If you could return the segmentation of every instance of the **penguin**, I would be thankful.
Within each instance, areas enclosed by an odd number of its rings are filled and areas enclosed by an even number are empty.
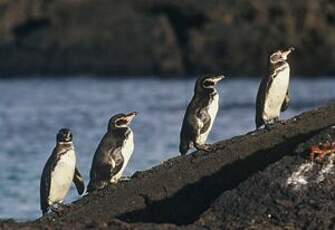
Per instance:
[[[219,95],[217,90],[215,87],[219,81],[225,78],[222,74],[218,76],[209,76],[201,77],[196,81],[195,85],[193,98],[189,104],[185,113],[180,134],[180,143],[179,150],[181,155],[185,155],[190,148],[194,147],[198,150],[208,152],[212,150],[210,145],[205,143],[212,127],[218,111],[219,105]]]
[[[132,112],[127,114],[118,114],[112,117],[109,121],[108,125],[107,132],[102,139],[95,152],[90,172],[90,181],[87,188],[87,192],[90,192],[104,188],[107,184],[112,183],[117,183],[120,179],[125,169],[132,154],[134,149],[133,132],[129,126],[137,114],[137,112]]]
[[[72,143],[73,137],[72,132],[68,129],[64,128],[59,130],[56,140],[56,145],[43,170],[40,183],[40,204],[43,216],[50,210],[58,213],[63,210],[63,202],[70,188],[73,181],[80,196],[83,194],[85,187],[83,179],[76,165],[76,156],[73,141]]]
[[[270,55],[269,61],[270,67],[270,74],[261,81],[257,95],[256,104],[256,128],[258,129],[262,126],[270,127],[270,125],[280,120],[279,119],[280,112],[284,112],[288,108],[289,100],[290,102],[289,91],[290,67],[287,61],[288,55],[295,49],[292,47],[287,50],[279,50]]]

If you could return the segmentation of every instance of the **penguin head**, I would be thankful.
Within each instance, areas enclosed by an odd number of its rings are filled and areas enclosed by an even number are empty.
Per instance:
[[[273,64],[274,64],[286,61],[288,56],[291,52],[295,50],[295,48],[294,47],[290,47],[289,49],[285,51],[281,50],[279,50],[270,55],[270,63]]]
[[[68,142],[72,142],[73,136],[72,132],[69,130],[71,129],[63,128],[61,129],[60,129],[57,135],[57,143],[63,142],[67,143]]]
[[[208,91],[206,90],[212,91],[219,81],[220,81],[225,78],[223,75],[218,75],[214,76],[207,76],[199,78],[196,83],[195,88],[195,92],[204,91]]]
[[[124,128],[128,127],[137,114],[137,112],[130,112],[132,113],[124,114],[118,114],[113,116],[110,120],[108,126],[108,130],[111,130],[120,128]]]

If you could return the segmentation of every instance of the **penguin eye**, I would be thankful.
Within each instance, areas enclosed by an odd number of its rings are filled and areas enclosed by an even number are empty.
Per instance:
[[[124,125],[128,123],[126,119],[120,119],[116,121],[116,125],[119,126],[120,126]]]
[[[279,62],[282,57],[281,53],[279,52],[277,52],[275,53],[270,56],[270,60],[272,63],[276,63]]]
[[[203,82],[203,86],[205,87],[209,87],[214,85],[214,83],[212,81],[206,80]]]

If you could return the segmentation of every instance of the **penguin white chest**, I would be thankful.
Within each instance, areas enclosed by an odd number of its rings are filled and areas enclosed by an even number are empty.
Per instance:
[[[112,177],[111,182],[117,182],[121,177],[132,155],[134,148],[133,132],[130,129],[130,132],[125,140],[121,149],[121,151],[124,161],[123,165],[121,169],[116,175]]]
[[[67,194],[70,188],[74,175],[75,170],[76,158],[74,150],[70,150],[66,153],[62,155],[61,154],[59,161],[57,162],[55,167],[51,173],[50,186],[50,190],[48,200],[50,205],[58,202],[62,202]]]
[[[207,140],[209,133],[211,130],[219,108],[219,95],[220,94],[216,93],[207,108],[208,109],[208,113],[211,119],[210,121],[210,125],[207,131],[202,134],[201,133],[200,140],[200,144],[205,144],[205,143]]]
[[[265,101],[264,107],[263,118],[265,120],[271,120],[279,117],[281,107],[285,99],[289,85],[289,78],[290,72],[289,67],[286,68],[277,74],[279,75],[274,78],[272,83],[268,89],[267,95]]]

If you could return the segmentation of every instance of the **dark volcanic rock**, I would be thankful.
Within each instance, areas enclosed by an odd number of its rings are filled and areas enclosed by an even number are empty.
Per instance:
[[[335,74],[335,3],[331,0],[316,1],[312,0],[303,1],[277,0],[235,1],[215,0],[201,1],[141,0],[137,1],[125,0],[121,1],[111,0],[2,0],[0,4],[0,74],[28,74],[41,73],[45,74],[90,73],[103,75],[112,74],[176,74],[214,72],[255,75],[259,76],[265,72],[269,53],[276,49],[294,45],[297,49],[291,61],[294,73],[308,75]]]
[[[262,130],[248,135],[233,138],[233,139],[217,143],[213,152],[209,154],[193,154],[182,157],[177,157],[147,171],[135,174],[129,182],[110,186],[105,190],[93,193],[84,197],[69,208],[68,212],[56,219],[59,222],[70,222],[78,220],[87,213],[91,213],[87,220],[103,221],[107,219],[118,218],[127,222],[141,222],[172,223],[180,225],[191,224],[199,217],[222,192],[232,189],[251,175],[265,168],[271,163],[275,162],[296,148],[296,146],[319,130],[335,123],[335,104],[302,115],[297,118],[291,120],[286,124],[279,124],[271,131]],[[41,219],[36,223],[50,223],[55,216],[51,215]]]
[[[307,151],[310,146],[322,142],[335,139],[335,127],[327,128],[335,124],[335,103],[330,105],[304,113],[283,123],[277,123],[272,130],[261,130],[214,144],[214,151],[208,154],[199,152],[169,160],[150,170],[136,173],[130,181],[109,186],[103,190],[94,192],[73,203],[61,215],[49,214],[35,221],[20,223],[10,220],[0,221],[0,229],[112,229],[164,229],[168,230],[183,229],[262,229],[293,229],[300,228],[309,229],[326,228],[331,229],[335,228],[334,178],[334,156],[326,158],[325,162],[311,163]]]
[[[287,123],[277,124],[270,130],[261,130],[215,144],[215,150],[209,154],[201,153],[195,153],[181,157],[177,157],[147,171],[136,173],[130,181],[109,186],[103,190],[94,192],[84,197],[70,206],[62,215],[49,214],[33,222],[18,224],[11,222],[1,223],[0,227],[7,228],[43,228],[47,227],[60,229],[77,228],[147,229],[201,229],[244,226],[255,226],[259,228],[282,226],[286,223],[293,223],[294,218],[300,217],[305,218],[310,216],[310,212],[305,213],[304,204],[308,201],[310,206],[319,209],[319,203],[323,205],[332,195],[328,187],[324,190],[314,186],[313,191],[320,191],[320,196],[315,192],[310,195],[297,192],[288,193],[285,185],[287,179],[306,158],[296,154],[295,150],[299,146],[300,151],[304,151],[305,147],[301,144],[328,126],[335,124],[335,103],[312,111],[291,119]],[[286,214],[285,209],[281,211],[281,206],[289,208],[299,209],[300,214]],[[330,225],[329,218],[324,218],[323,226]],[[326,209],[320,208],[319,215],[323,213]],[[291,222],[284,222],[286,217]],[[265,221],[268,217],[271,221]],[[308,223],[302,221],[298,223]],[[309,222],[313,224],[318,222]]]
[[[323,131],[308,141],[300,145],[295,152],[270,166],[265,170],[253,176],[233,190],[223,193],[206,213],[205,212],[197,222],[201,226],[206,226],[212,229],[233,229],[240,228],[244,229],[249,228],[254,229],[278,227],[288,229],[335,229],[335,223],[335,186],[334,155],[327,158],[324,162],[320,163],[311,162],[309,158],[308,147],[327,140],[331,141],[335,141],[335,127]]]

